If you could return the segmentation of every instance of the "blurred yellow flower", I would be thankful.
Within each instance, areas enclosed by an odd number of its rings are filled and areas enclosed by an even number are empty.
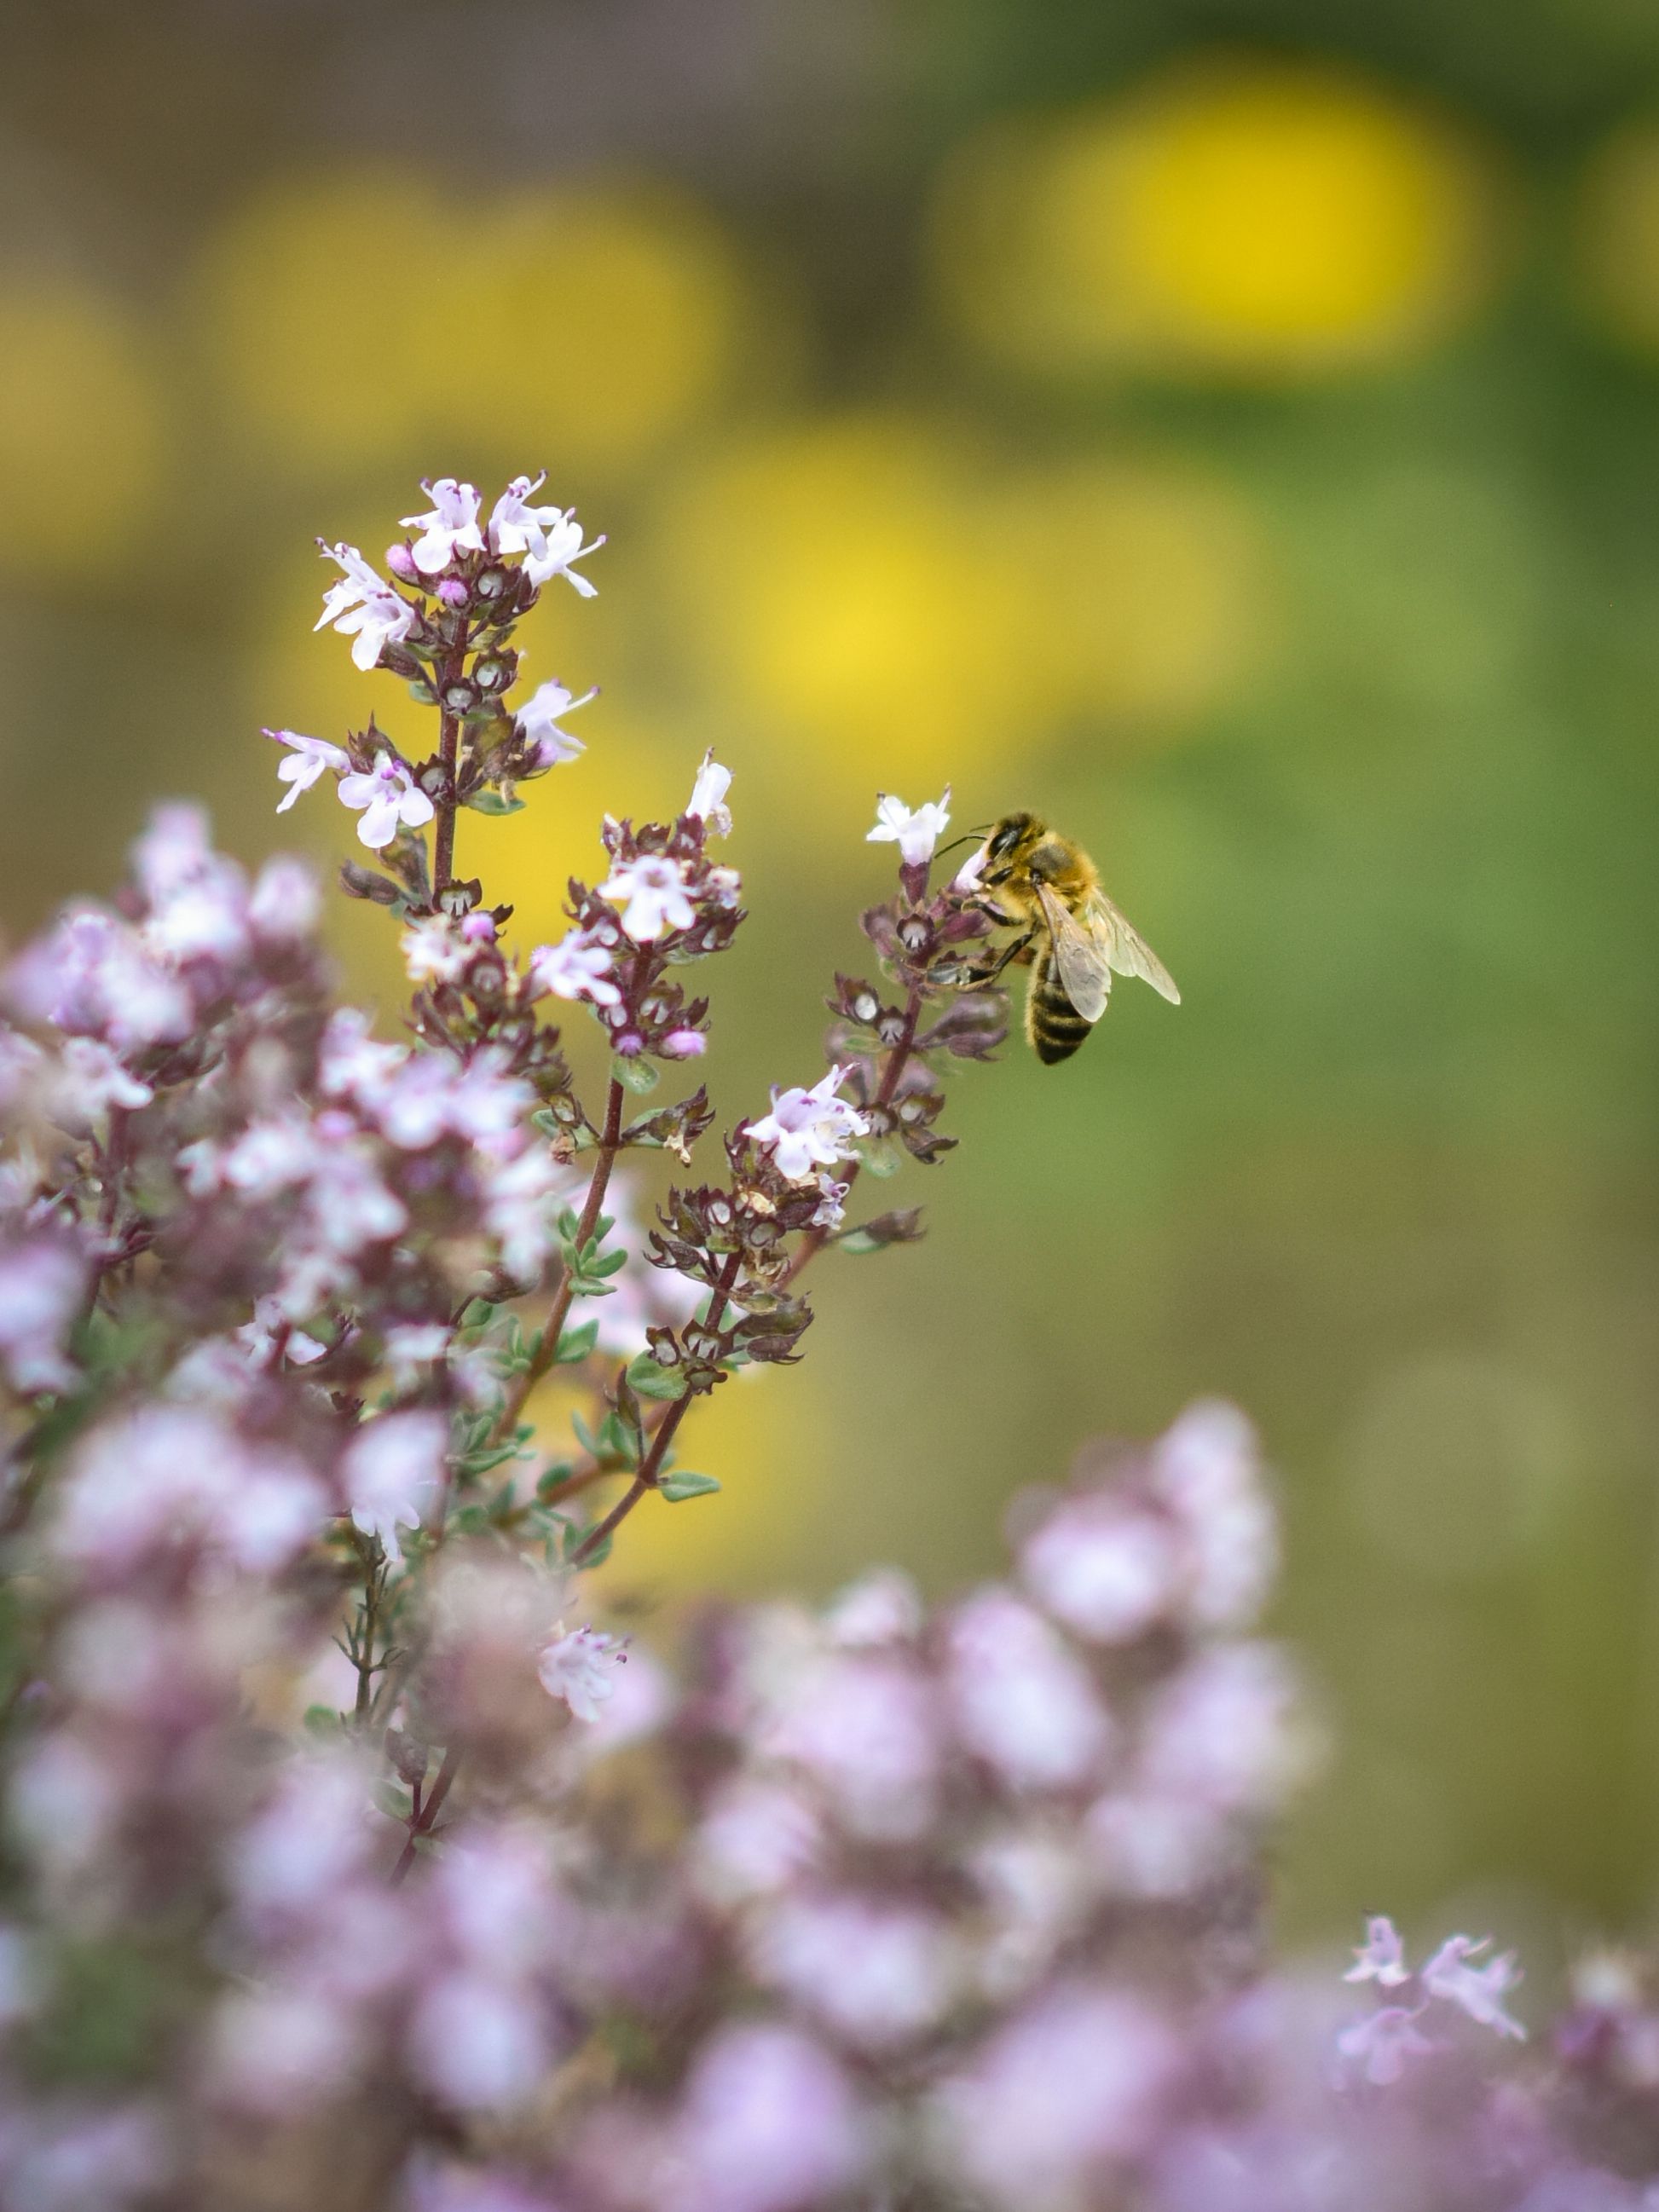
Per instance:
[[[414,452],[452,416],[465,369],[452,324],[434,305],[443,270],[455,264],[463,243],[449,210],[417,174],[383,169],[279,183],[234,210],[209,245],[201,270],[206,342],[235,423],[255,443],[273,445],[280,458],[365,467]]]
[[[1586,169],[1578,197],[1575,244],[1578,269],[1593,309],[1621,336],[1648,350],[1659,349],[1659,125],[1648,122],[1626,126],[1601,148]]]
[[[118,306],[88,289],[64,279],[9,282],[0,292],[0,479],[4,483],[8,527],[0,540],[0,561],[15,574],[74,580],[105,573],[128,557],[153,529],[162,491],[167,441],[162,390],[143,343]],[[95,515],[88,504],[89,487],[95,487]]]
[[[836,763],[835,786],[856,790],[860,810],[878,782],[914,794],[1030,740],[1030,669],[1042,641],[1030,585],[1012,561],[985,483],[928,425],[874,416],[826,420],[785,429],[733,448],[689,476],[668,496],[660,521],[665,589],[710,696],[727,699],[765,732],[769,764],[797,784],[813,760]]]
[[[1155,82],[1128,100],[1040,124],[1000,128],[946,168],[933,229],[943,290],[956,315],[986,346],[1027,370],[1067,373],[1118,362],[1255,379],[1306,374],[1396,357],[1425,344],[1470,305],[1490,272],[1492,192],[1484,167],[1464,137],[1431,112],[1348,75],[1306,64],[1213,64]]]
[[[206,340],[233,413],[253,440],[270,441],[282,458],[331,467],[419,457],[435,471],[453,463],[442,441],[529,466],[609,468],[647,454],[720,397],[755,312],[730,240],[710,214],[668,186],[569,186],[494,202],[435,191],[417,173],[366,170],[281,184],[235,211],[212,243],[202,269]]]
[[[645,454],[700,416],[723,394],[757,315],[730,240],[714,218],[687,196],[659,184],[625,188],[573,187],[524,197],[492,215],[470,252],[467,285],[488,343],[466,365],[460,401],[466,420],[481,419],[499,447],[516,443],[550,468],[610,469]]]
[[[745,751],[797,797],[813,769],[813,806],[796,815],[813,829],[866,810],[874,788],[894,789],[915,804],[951,779],[1012,766],[1038,750],[1056,729],[1087,717],[1170,728],[1213,701],[1255,652],[1262,603],[1262,557],[1239,501],[1197,473],[1149,461],[1024,472],[979,460],[924,422],[872,416],[815,422],[732,448],[676,487],[662,514],[664,589],[709,702],[726,701],[760,736]]]

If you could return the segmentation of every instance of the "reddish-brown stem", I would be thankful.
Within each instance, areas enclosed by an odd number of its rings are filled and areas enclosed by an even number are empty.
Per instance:
[[[405,1843],[389,1880],[395,1886],[404,1881],[417,1854],[417,1840],[431,1833],[456,1775],[461,1756],[459,1746],[448,1746],[429,1794],[421,1804],[416,1793],[415,1810],[411,1811]]]
[[[461,719],[445,709],[441,712],[440,754],[446,771],[445,792],[437,803],[433,867],[433,895],[435,899],[453,878],[458,805],[454,790],[458,768]],[[441,698],[447,685],[459,676],[463,665],[461,654],[458,653],[442,662],[437,677]]]
[[[586,1537],[570,1557],[573,1567],[584,1566],[649,1492],[657,1487],[664,1459],[693,1399],[688,1394],[670,1402],[628,1491]],[[711,1330],[718,1328],[741,1265],[741,1251],[732,1251],[724,1265],[702,1327]]]
[[[508,1387],[494,1434],[498,1437],[507,1434],[516,1424],[530,1394],[556,1363],[560,1339],[574,1296],[573,1272],[568,1268],[555,1294],[537,1351],[527,1367]],[[613,1077],[610,1084],[604,1127],[591,1180],[573,1243],[578,1255],[595,1231],[619,1149],[626,1091],[620,1080]]]
[[[919,983],[911,986],[900,1035],[891,1049],[873,1107],[884,1109],[890,1105],[913,1049],[923,1001],[922,986]],[[822,1249],[830,1232],[816,1227],[806,1231],[783,1277],[781,1288],[788,1289],[817,1252]],[[860,1162],[850,1164],[846,1180],[849,1192],[860,1172]]]

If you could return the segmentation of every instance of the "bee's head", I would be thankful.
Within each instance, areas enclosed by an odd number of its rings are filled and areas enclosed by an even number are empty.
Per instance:
[[[1033,814],[1023,811],[1007,814],[994,824],[987,838],[985,867],[980,880],[990,886],[1006,880],[1023,856],[1043,835],[1043,825]]]

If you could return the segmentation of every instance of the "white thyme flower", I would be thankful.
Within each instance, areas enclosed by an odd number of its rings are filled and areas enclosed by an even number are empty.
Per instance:
[[[811,1226],[834,1231],[842,1226],[845,1218],[844,1202],[850,1187],[847,1182],[838,1182],[827,1174],[821,1173],[817,1178],[821,1200],[812,1218]]]
[[[771,1150],[779,1171],[793,1182],[815,1182],[817,1168],[832,1166],[852,1155],[849,1139],[868,1133],[866,1118],[848,1103],[836,1096],[847,1071],[836,1065],[811,1090],[798,1086],[772,1092],[772,1112],[748,1127],[750,1139]]]
[[[577,1718],[590,1723],[599,1719],[599,1706],[611,1697],[616,1686],[615,1668],[627,1659],[623,1640],[586,1626],[564,1632],[562,1625],[540,1654],[538,1669],[539,1680],[550,1695],[565,1702]]]
[[[388,644],[400,642],[415,626],[416,612],[365,560],[358,550],[342,543],[331,547],[323,545],[324,556],[333,560],[345,571],[342,579],[328,588],[316,630],[331,624],[341,635],[353,635],[352,659],[361,671],[373,670]]]
[[[404,527],[421,530],[422,534],[411,549],[413,562],[424,576],[436,574],[451,563],[457,550],[483,552],[485,544],[478,524],[480,497],[474,485],[447,477],[433,482],[422,479],[422,487],[434,501],[433,509],[425,514],[401,518]]]
[[[344,805],[363,814],[357,830],[360,841],[372,849],[381,850],[393,841],[400,827],[420,828],[433,819],[434,811],[431,800],[415,786],[409,769],[384,751],[378,754],[374,770],[343,775],[337,793]]]
[[[686,891],[684,864],[665,856],[647,854],[614,868],[606,881],[599,887],[599,895],[619,907],[623,929],[635,944],[652,944],[667,930],[688,930],[696,921],[696,910]]]
[[[465,969],[471,951],[447,916],[440,915],[422,918],[409,924],[399,940],[408,976],[414,983],[455,981]]]
[[[724,802],[732,780],[732,772],[714,761],[712,748],[706,752],[696,775],[686,814],[703,820],[708,834],[723,837],[731,834],[732,815]]]
[[[532,978],[546,992],[565,1000],[585,999],[598,1006],[619,1004],[621,993],[615,982],[609,980],[612,965],[611,954],[605,946],[591,942],[580,930],[572,930],[557,945],[542,945],[531,953],[529,966]]]
[[[595,686],[578,698],[556,680],[544,681],[519,709],[516,718],[522,736],[538,748],[540,766],[547,768],[574,759],[585,750],[584,742],[560,726],[557,717],[587,704],[599,694]]]
[[[951,790],[948,785],[939,802],[929,802],[913,811],[899,799],[884,793],[878,795],[877,826],[867,834],[866,842],[898,842],[902,863],[909,866],[921,866],[932,860],[938,841],[948,825]]]
[[[514,478],[495,504],[489,523],[489,542],[497,553],[522,555],[526,571],[538,586],[561,573],[582,597],[596,596],[597,587],[574,569],[574,562],[605,544],[604,536],[585,544],[573,509],[562,509],[553,505],[532,506],[531,499],[545,478],[543,473],[532,479],[526,476]]]
[[[401,1563],[399,1529],[417,1528],[440,1493],[448,1427],[442,1416],[430,1411],[409,1411],[380,1415],[365,1425],[344,1455],[343,1470],[351,1522],[365,1534],[378,1536],[389,1561]]]
[[[326,741],[285,730],[266,730],[263,733],[290,749],[289,757],[278,763],[276,772],[279,781],[290,786],[286,796],[278,803],[277,812],[289,811],[302,793],[311,788],[328,770],[342,775],[350,769],[349,757],[343,749]]]
[[[982,872],[988,860],[989,849],[988,839],[963,862],[949,887],[952,892],[964,896],[978,890]]]

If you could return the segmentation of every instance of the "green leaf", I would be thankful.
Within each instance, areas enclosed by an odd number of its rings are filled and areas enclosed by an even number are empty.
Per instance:
[[[537,1494],[538,1498],[546,1498],[568,1480],[574,1471],[572,1464],[567,1462],[553,1462],[544,1469],[537,1483]]]
[[[307,1707],[303,1717],[303,1724],[307,1733],[318,1738],[331,1738],[342,1734],[345,1724],[343,1718],[333,1707],[319,1704]]]
[[[641,1395],[656,1400],[673,1400],[684,1395],[684,1378],[677,1370],[663,1368],[648,1352],[637,1355],[630,1363],[627,1370],[627,1380],[635,1392]]]
[[[560,1336],[556,1356],[556,1364],[575,1364],[586,1358],[595,1348],[599,1321],[596,1317],[581,1324],[564,1329]]]
[[[508,1443],[497,1447],[482,1448],[464,1456],[460,1462],[461,1471],[472,1479],[480,1478],[507,1462],[515,1460],[520,1455],[516,1443]]]
[[[515,797],[508,798],[501,792],[486,787],[471,795],[461,803],[468,808],[490,817],[508,816],[524,809],[526,802]]]
[[[886,1179],[897,1172],[902,1156],[899,1148],[885,1139],[877,1139],[862,1143],[857,1147],[860,1161],[867,1171],[878,1178]]]
[[[673,1474],[663,1479],[658,1486],[660,1495],[671,1504],[719,1492],[722,1486],[718,1479],[704,1474],[686,1471]]]
[[[590,1243],[585,1249],[582,1259],[583,1272],[587,1275],[603,1279],[617,1273],[627,1263],[629,1255],[624,1249],[610,1254],[599,1255],[597,1244]]]
[[[612,1057],[611,1073],[628,1090],[638,1095],[647,1094],[655,1088],[659,1079],[659,1072],[653,1062],[641,1057],[625,1058],[619,1055]]]

